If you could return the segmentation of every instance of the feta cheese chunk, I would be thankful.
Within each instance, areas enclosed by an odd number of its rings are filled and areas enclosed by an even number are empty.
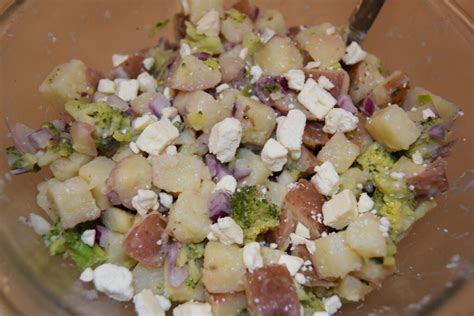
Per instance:
[[[137,78],[138,83],[139,87],[139,90],[143,92],[152,92],[156,91],[157,87],[157,83],[154,77],[152,76],[147,72],[142,72]]]
[[[303,285],[306,283],[306,279],[304,275],[301,273],[296,273],[294,277],[296,282]]]
[[[304,68],[307,69],[314,69],[319,67],[321,63],[318,61],[312,61],[308,62]]]
[[[136,130],[143,130],[148,126],[153,123],[157,121],[157,119],[154,115],[147,113],[146,113],[141,116],[136,118],[132,121],[132,127]]]
[[[133,197],[131,202],[133,207],[137,212],[139,215],[143,216],[147,214],[149,210],[157,210],[159,207],[158,199],[157,194],[153,191],[151,190],[139,189],[136,196]]]
[[[189,55],[191,55],[191,49],[189,45],[185,43],[182,43],[182,44],[179,51],[180,57],[183,58]]]
[[[335,314],[342,306],[341,300],[340,299],[337,295],[333,295],[333,296],[327,298],[323,298],[322,301],[326,311],[329,315]]]
[[[342,59],[346,65],[350,65],[355,64],[365,59],[367,55],[367,53],[361,48],[357,42],[353,42],[348,46],[347,45],[346,50],[344,55]]]
[[[312,316],[331,316],[326,312],[314,312]]]
[[[244,47],[245,48],[242,48],[239,54],[240,59],[245,60],[247,56],[248,52],[248,48]]]
[[[112,57],[112,61],[113,67],[117,67],[118,66],[128,59],[128,55],[118,54],[113,54]]]
[[[223,83],[216,87],[216,93],[220,93],[225,90],[231,87],[226,83]]]
[[[295,160],[299,159],[301,155],[301,148],[303,135],[306,122],[306,117],[304,113],[299,110],[295,109],[289,111],[286,117],[283,117],[277,121],[278,123],[276,134],[278,142],[286,148],[289,152],[292,159]]]
[[[174,308],[173,312],[173,316],[212,316],[211,305],[208,303],[202,303],[189,301]]]
[[[331,35],[335,33],[336,32],[336,28],[333,26],[328,27],[325,31],[325,32],[327,35]]]
[[[299,69],[292,69],[290,70],[283,75],[287,79],[289,88],[294,90],[301,91],[303,88],[305,84],[305,75],[303,71]]]
[[[227,162],[231,161],[234,157],[236,151],[240,144],[242,133],[242,129],[240,121],[234,118],[226,118],[220,122],[216,124],[212,127],[209,139],[209,144],[208,144],[210,153],[216,155],[217,159],[222,162]]]
[[[98,85],[97,91],[106,94],[114,94],[116,89],[114,81],[107,79],[100,79]]]
[[[146,152],[151,155],[159,155],[165,148],[173,143],[179,136],[179,131],[167,118],[163,118],[159,121],[151,124],[145,128],[145,129],[136,140],[136,143],[139,149]]]
[[[140,151],[135,142],[130,142],[129,145],[130,150],[135,154],[139,154],[140,152]]]
[[[336,171],[334,167],[330,161],[325,161],[322,165],[314,167],[314,171],[317,173],[310,180],[320,193],[327,196],[332,195],[338,189],[339,183],[339,176]]]
[[[154,295],[150,289],[144,289],[133,297],[133,301],[135,306],[135,310],[138,316],[165,316],[165,312]]]
[[[144,68],[148,71],[151,69],[155,62],[155,59],[152,57],[148,57],[144,59],[142,63],[143,63]]]
[[[177,153],[177,147],[173,145],[169,146],[168,146],[165,151],[167,155],[172,156],[176,155]]]
[[[337,229],[341,229],[345,227],[358,215],[357,204],[356,198],[351,190],[347,189],[333,196],[332,199],[324,203],[322,207],[323,217],[323,221],[324,225]]]
[[[232,194],[235,192],[237,185],[237,180],[231,175],[225,175],[218,181],[213,191],[219,191],[219,190]]]
[[[412,160],[415,164],[419,165],[423,164],[423,157],[419,151],[416,151],[412,156]]]
[[[301,92],[299,93],[297,98],[300,103],[319,119],[323,119],[330,110],[335,106],[337,102],[335,98],[328,92],[319,86],[315,80],[310,77],[306,82]]]
[[[253,65],[250,69],[250,73],[252,77],[251,79],[251,83],[255,83],[259,80],[263,73],[263,72],[262,68],[258,65]]]
[[[86,268],[81,274],[79,280],[86,283],[88,282],[92,282],[93,280],[94,275],[94,271],[89,267],[90,268]]]
[[[295,230],[295,234],[307,239],[311,238],[310,237],[310,232],[308,228],[302,224],[303,223],[298,222]]]
[[[168,311],[171,307],[171,303],[169,299],[164,296],[160,295],[155,295],[156,298],[158,302],[164,311]]]
[[[116,89],[115,94],[119,97],[126,102],[128,102],[136,98],[138,94],[139,84],[138,86],[138,81],[135,79],[127,80],[129,79],[121,79],[123,80],[118,80],[116,83]]]
[[[262,44],[266,44],[275,34],[275,31],[271,30],[273,29],[266,28],[265,29],[260,36],[260,40]]]
[[[197,23],[196,28],[197,33],[202,34],[204,34],[208,36],[217,36],[219,35],[220,27],[220,20],[219,13],[216,9],[212,9],[206,13]]]
[[[344,133],[356,129],[359,121],[358,117],[355,116],[351,113],[347,111],[340,108],[332,108],[328,113],[325,118],[325,124],[322,130],[326,133],[333,134],[340,132]]]
[[[279,259],[277,264],[281,264],[285,265],[290,273],[290,275],[294,276],[303,265],[304,261],[302,258],[295,256],[283,254]]]
[[[161,110],[163,119],[164,118],[173,119],[178,113],[177,109],[174,107],[169,106],[171,107],[166,107]]]
[[[374,205],[374,203],[373,201],[368,194],[364,192],[360,195],[358,203],[358,212],[360,213],[364,213],[369,211],[373,209]]]
[[[133,277],[132,273],[126,268],[109,263],[106,263],[101,265],[94,270],[94,276],[93,281],[95,286],[97,290],[104,293],[111,298],[120,301],[129,301],[133,296],[133,289],[132,285]]]
[[[422,116],[423,120],[428,120],[430,118],[436,118],[436,115],[431,109],[427,108],[422,111]]]
[[[271,171],[277,172],[282,170],[284,165],[287,163],[287,158],[288,150],[282,145],[277,141],[271,138],[265,144],[261,152],[261,158],[264,163],[268,166]]]
[[[81,241],[85,243],[87,245],[91,247],[93,247],[95,243],[96,232],[95,229],[87,229],[89,230],[85,230],[81,235]]]
[[[243,260],[245,265],[250,272],[253,272],[255,269],[263,267],[263,259],[261,255],[260,248],[260,244],[257,242],[252,242],[250,243],[245,245],[243,249]]]
[[[232,218],[228,216],[229,217],[222,217],[218,219],[217,223],[211,225],[210,229],[213,235],[222,243],[226,245],[237,244],[243,244],[243,230]]]
[[[37,235],[44,235],[48,233],[51,227],[50,223],[43,218],[42,216],[32,213],[30,213],[29,218],[29,223]]]
[[[173,202],[173,196],[169,194],[164,192],[160,192],[159,194],[160,204],[166,208],[170,208]]]
[[[336,86],[325,76],[323,75],[318,78],[318,85],[322,88],[326,90],[330,90]]]

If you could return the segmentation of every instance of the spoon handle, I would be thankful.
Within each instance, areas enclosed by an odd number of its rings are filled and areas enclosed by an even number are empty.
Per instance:
[[[385,1],[386,0],[362,0],[353,12],[349,20],[349,33],[347,41],[347,45],[354,41],[360,44],[363,42],[369,30],[377,16]]]

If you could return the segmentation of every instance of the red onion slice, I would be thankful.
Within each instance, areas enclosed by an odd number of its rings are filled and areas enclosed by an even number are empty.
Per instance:
[[[176,267],[176,262],[178,258],[181,245],[179,242],[175,242],[169,247],[168,252],[168,280],[171,285],[176,288],[180,286],[185,280],[187,276],[187,270],[185,266],[181,267]]]
[[[50,145],[52,145],[58,142],[59,140],[58,134],[54,134],[47,128],[42,128],[30,134],[28,137],[29,142],[31,143],[36,150],[44,149],[48,147]]]
[[[377,109],[375,104],[373,100],[369,97],[367,97],[363,99],[361,106],[361,110],[366,116],[371,117],[376,110]]]
[[[282,76],[275,76],[273,77],[267,76],[261,78],[256,82],[255,91],[256,95],[262,103],[269,105],[271,104],[271,100],[269,91],[276,89],[279,85],[281,92],[285,94],[288,93],[289,89],[288,83],[286,79]]]
[[[193,54],[195,57],[199,59],[205,61],[203,60],[207,60],[210,56],[210,54],[202,52]]]
[[[209,218],[215,223],[219,218],[229,216],[231,212],[230,203],[230,195],[225,192],[221,190],[214,192],[211,196],[208,206]]]
[[[154,99],[150,102],[149,107],[150,111],[156,116],[161,119],[162,114],[162,110],[167,107],[170,107],[171,105],[169,101],[163,94],[159,93],[158,92]]]
[[[355,107],[351,98],[349,95],[342,95],[338,97],[337,101],[337,105],[342,109],[353,114],[357,112],[357,108]]]
[[[53,120],[49,122],[60,132],[64,132],[66,129],[66,122],[63,120]]]
[[[428,130],[428,134],[433,138],[440,141],[444,141],[445,139],[446,134],[446,130],[444,126],[440,124],[438,124],[433,126]]]
[[[233,176],[238,180],[240,180],[246,177],[251,174],[251,169],[250,167],[244,160],[238,159],[235,164],[235,167],[233,171]]]
[[[120,205],[121,203],[117,192],[113,191],[111,191],[107,193],[107,198],[110,204],[115,205]]]
[[[111,95],[107,97],[107,102],[110,106],[111,107],[122,112],[124,112],[128,110],[129,108],[129,104],[125,101],[116,95]]]
[[[27,126],[21,123],[16,123],[6,120],[6,125],[10,132],[10,135],[16,148],[24,154],[27,153],[35,153],[36,151],[33,145],[29,142],[28,136],[34,132],[34,130]]]

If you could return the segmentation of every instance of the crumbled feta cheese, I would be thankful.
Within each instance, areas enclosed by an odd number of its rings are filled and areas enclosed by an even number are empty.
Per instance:
[[[311,238],[310,237],[310,232],[308,228],[302,224],[303,223],[298,222],[295,230],[295,234],[307,239]]]
[[[296,273],[294,277],[296,282],[303,285],[306,284],[306,280],[305,276],[301,273]]]
[[[322,239],[323,238],[328,236],[327,232],[322,232],[321,235]]]
[[[275,243],[270,243],[269,247],[272,249],[275,249],[279,246]]]
[[[177,109],[173,107],[166,107],[161,110],[162,114],[162,117],[170,119],[173,119],[178,113]]]
[[[94,271],[89,267],[82,272],[79,279],[81,279],[79,280],[86,283],[88,282],[92,282],[94,277]]]
[[[271,171],[277,172],[282,170],[287,161],[288,150],[282,145],[277,141],[271,138],[265,143],[265,144],[261,152],[261,158],[264,163],[268,166]]]
[[[219,190],[224,191],[232,195],[235,191],[237,186],[237,180],[231,175],[225,175],[218,181],[214,189],[214,192]]]
[[[163,149],[172,144],[179,136],[179,131],[167,118],[163,118],[159,121],[151,124],[145,128],[145,129],[136,140],[136,143],[139,149],[146,152],[151,155],[159,155]]]
[[[136,130],[143,130],[148,126],[153,123],[157,121],[157,119],[155,116],[151,114],[146,113],[141,116],[136,118],[132,121],[132,127]]]
[[[422,113],[423,120],[428,120],[430,118],[436,118],[436,115],[431,109],[427,108],[423,110]]]
[[[301,91],[303,88],[305,84],[305,75],[303,71],[299,69],[292,69],[290,70],[283,75],[287,79],[289,88],[294,90]]]
[[[237,149],[239,147],[242,133],[242,127],[240,121],[234,118],[226,118],[220,122],[216,124],[212,127],[209,139],[209,144],[208,144],[210,153],[215,154],[218,160],[222,162],[227,162],[231,161],[234,157]]]
[[[333,296],[327,298],[323,298],[322,301],[323,304],[327,313],[331,315],[336,313],[342,306],[341,300],[340,299],[337,295],[333,295]]]
[[[418,151],[416,151],[412,156],[412,160],[415,164],[420,165],[424,164],[423,163],[423,158],[420,152]]]
[[[113,67],[117,67],[118,66],[128,59],[128,55],[117,54],[113,54],[112,57],[112,61]]]
[[[137,212],[139,215],[143,216],[147,214],[147,213],[150,209],[155,210],[159,209],[159,204],[157,194],[153,191],[151,190],[139,189],[136,196],[133,197],[131,202],[133,207]]]
[[[323,130],[325,133],[334,134],[338,132],[344,133],[356,129],[359,121],[358,117],[355,116],[351,113],[347,111],[340,108],[332,108],[328,113],[325,118],[325,124]]]
[[[358,203],[358,212],[360,213],[364,213],[370,211],[374,207],[374,203],[373,201],[368,194],[364,192],[360,195]]]
[[[383,234],[384,237],[388,237],[389,235],[390,223],[386,217],[381,217],[380,220],[380,230]]]
[[[335,33],[336,32],[336,28],[333,26],[328,27],[325,31],[325,32],[327,35],[331,35]]]
[[[143,63],[144,68],[148,71],[151,69],[155,62],[155,59],[152,57],[148,57],[144,59],[142,63]]]
[[[318,85],[322,88],[326,90],[330,90],[336,86],[325,76],[323,75],[318,78]]]
[[[415,190],[415,186],[414,185],[410,185],[408,186],[409,190],[414,191]]]
[[[255,83],[259,80],[263,73],[263,72],[262,68],[258,65],[253,65],[250,69],[250,73],[252,77],[251,79],[251,83]]]
[[[300,110],[295,109],[289,111],[286,117],[282,117],[282,118],[278,120],[278,124],[276,132],[277,139],[279,143],[285,147],[289,151],[291,159],[295,160],[299,159],[301,155],[301,147],[304,130],[306,122],[306,115]]]
[[[144,289],[133,297],[134,307],[135,305],[135,310],[138,316],[165,316],[165,312],[154,295],[150,289]]]
[[[169,146],[168,146],[165,151],[167,155],[172,156],[176,155],[177,153],[177,147],[173,145]]]
[[[95,242],[96,233],[95,229],[87,229],[89,230],[85,230],[81,235],[81,241],[85,243],[87,245],[91,247],[94,246]]]
[[[125,79],[121,80],[116,81],[116,95],[126,102],[128,102],[136,98],[138,94],[139,84],[138,86],[138,81],[135,79],[127,80],[129,79]]]
[[[166,208],[170,208],[173,202],[173,196],[169,194],[164,192],[160,192],[159,194],[160,204]]]
[[[316,249],[316,243],[315,245],[314,241],[308,240],[306,240],[305,244],[306,248],[311,255],[315,253]]]
[[[248,48],[244,47],[245,48],[242,48],[239,54],[239,57],[243,60],[245,60],[247,56],[248,52]]]
[[[207,236],[206,238],[210,241],[215,241],[219,240],[217,238],[212,231],[210,231]]]
[[[160,295],[155,295],[155,297],[163,310],[166,311],[168,311],[171,307],[171,303],[169,299],[164,296]]]
[[[302,258],[295,256],[283,254],[280,258],[279,257],[278,264],[282,264],[286,266],[291,275],[294,276],[303,265],[304,261]]]
[[[391,172],[390,175],[390,177],[396,180],[402,180],[405,176],[406,175],[402,172]]]
[[[219,13],[216,9],[212,9],[206,13],[197,23],[196,26],[196,30],[198,34],[204,34],[208,36],[212,36],[214,37],[219,35],[220,27],[220,20]]]
[[[114,94],[116,89],[114,81],[113,81],[109,79],[100,79],[98,85],[97,91],[106,94]]]
[[[304,245],[306,243],[306,239],[303,237],[295,233],[290,233],[290,240],[292,244],[292,245],[296,246],[297,245]]]
[[[273,29],[266,28],[265,29],[260,36],[260,41],[264,44],[265,44],[275,35],[275,31],[271,30]]]
[[[243,260],[245,265],[250,272],[253,272],[255,269],[263,267],[263,259],[260,252],[260,244],[257,242],[252,242],[247,244],[246,244],[243,249]]]
[[[174,308],[173,312],[173,316],[212,316],[211,305],[208,303],[202,303],[189,301],[185,303],[178,306]]]
[[[243,230],[232,218],[228,216],[229,217],[222,217],[218,219],[217,223],[211,225],[210,230],[218,240],[222,243],[226,245],[230,245],[235,243],[238,244],[243,244]]]
[[[180,115],[176,115],[171,121],[171,123],[174,123],[172,124],[179,122],[177,123],[182,122],[182,119]]]
[[[163,91],[163,94],[167,100],[172,100],[171,89],[169,87],[165,87]]]
[[[314,171],[317,173],[310,180],[320,193],[327,196],[332,195],[338,189],[339,183],[339,177],[334,167],[330,161],[325,161],[322,165],[314,167]]]
[[[324,203],[322,207],[323,216],[324,220],[323,221],[324,225],[337,229],[341,229],[345,227],[356,217],[358,213],[357,208],[357,202],[352,190],[346,189],[341,192],[333,196],[332,199]]]
[[[101,265],[94,270],[94,284],[97,290],[104,293],[111,298],[120,301],[129,301],[133,296],[133,285],[132,287],[133,275],[127,268],[119,266],[110,263],[106,263]]]
[[[189,55],[191,55],[191,50],[190,46],[186,43],[182,43],[182,44],[179,51],[180,57],[183,58]]]
[[[331,316],[326,312],[314,312],[312,316]]]
[[[319,119],[323,119],[330,110],[335,106],[337,102],[335,98],[328,92],[319,86],[315,80],[310,77],[306,82],[301,92],[299,93],[297,98],[300,103]]]
[[[346,65],[350,65],[355,64],[365,59],[367,55],[367,53],[361,48],[357,42],[353,42],[348,46],[347,45],[346,50],[344,55],[342,59]]]
[[[231,87],[226,83],[223,83],[216,87],[216,93],[220,93],[225,90]]]
[[[312,61],[308,62],[304,68],[307,69],[314,69],[319,67],[321,63],[318,61]]]
[[[33,213],[29,213],[29,223],[37,235],[44,235],[48,233],[51,227],[50,223],[45,220],[42,216]]]
[[[129,143],[129,147],[131,151],[135,154],[138,154],[140,151],[135,142],[133,142],[133,141]]]
[[[157,83],[154,77],[152,76],[147,72],[142,72],[137,78],[138,83],[139,87],[139,90],[143,92],[152,92],[156,91],[157,87]]]

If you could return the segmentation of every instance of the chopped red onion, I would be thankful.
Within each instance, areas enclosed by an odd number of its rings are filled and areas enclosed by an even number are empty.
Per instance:
[[[110,204],[115,205],[120,205],[121,203],[117,192],[113,191],[111,191],[107,193],[107,197]]]
[[[441,124],[438,124],[433,126],[428,130],[428,134],[433,138],[440,141],[444,141],[446,135],[446,131],[445,127]]]
[[[21,123],[16,123],[6,120],[6,125],[10,132],[10,136],[11,136],[14,144],[17,149],[24,154],[27,153],[35,153],[36,151],[33,145],[29,142],[28,136],[34,132],[34,130],[27,126]]]
[[[219,218],[229,216],[231,211],[230,206],[230,196],[224,191],[219,190],[215,192],[211,195],[210,200],[208,205],[209,217],[215,223]]]
[[[436,149],[436,151],[431,155],[430,160],[433,161],[440,157],[448,157],[451,152],[453,148],[457,141],[458,140],[452,140],[446,144]]]
[[[96,242],[103,248],[108,246],[108,235],[109,231],[106,227],[99,225],[98,225],[95,227],[96,233],[95,239],[96,237]]]
[[[351,98],[349,95],[342,95],[338,97],[337,101],[337,105],[342,109],[353,114],[357,112],[357,108],[355,107]]]
[[[271,92],[279,87],[281,92],[285,94],[288,93],[289,89],[288,83],[286,79],[282,76],[275,76],[271,77],[267,76],[259,79],[256,83],[255,89],[255,93],[259,100],[265,104],[269,105],[271,104],[271,100],[270,96]]]
[[[47,145],[53,144],[58,142],[59,140],[58,134],[54,134],[47,128],[42,128],[30,134],[28,137],[29,142],[31,143],[36,150],[44,149],[49,146]]]
[[[238,117],[242,115],[243,110],[242,105],[240,102],[235,102],[233,106],[232,112],[232,116],[234,117]]]
[[[371,117],[376,110],[376,106],[374,102],[371,97],[367,97],[363,99],[361,106],[361,110],[366,116]]]
[[[163,94],[159,93],[158,92],[154,99],[150,102],[149,107],[150,111],[156,116],[161,119],[162,114],[162,110],[167,107],[170,107],[171,105],[169,101]]]
[[[195,57],[199,59],[205,61],[203,60],[207,60],[210,56],[208,53],[200,52],[201,53],[197,53],[193,54]]]
[[[230,175],[230,173],[226,167],[216,159],[214,155],[210,154],[206,154],[204,158],[205,163],[209,169],[211,176],[212,180],[216,183],[224,176],[226,175]]]
[[[63,120],[53,120],[49,122],[58,130],[58,131],[63,132],[66,130],[66,122]]]
[[[179,242],[175,242],[169,247],[168,252],[168,280],[171,286],[176,288],[180,286],[185,280],[187,276],[187,270],[185,266],[181,267],[176,267],[176,262],[179,256],[181,245]]]
[[[230,50],[236,46],[236,44],[229,42],[225,42],[223,45],[223,47],[226,52]]]
[[[235,166],[233,172],[233,176],[238,180],[240,180],[246,177],[251,174],[251,169],[249,165],[248,165],[246,161],[239,159],[238,159],[235,164]]]
[[[129,108],[129,104],[125,101],[116,95],[111,95],[107,97],[107,103],[113,108],[123,112],[127,111]]]

